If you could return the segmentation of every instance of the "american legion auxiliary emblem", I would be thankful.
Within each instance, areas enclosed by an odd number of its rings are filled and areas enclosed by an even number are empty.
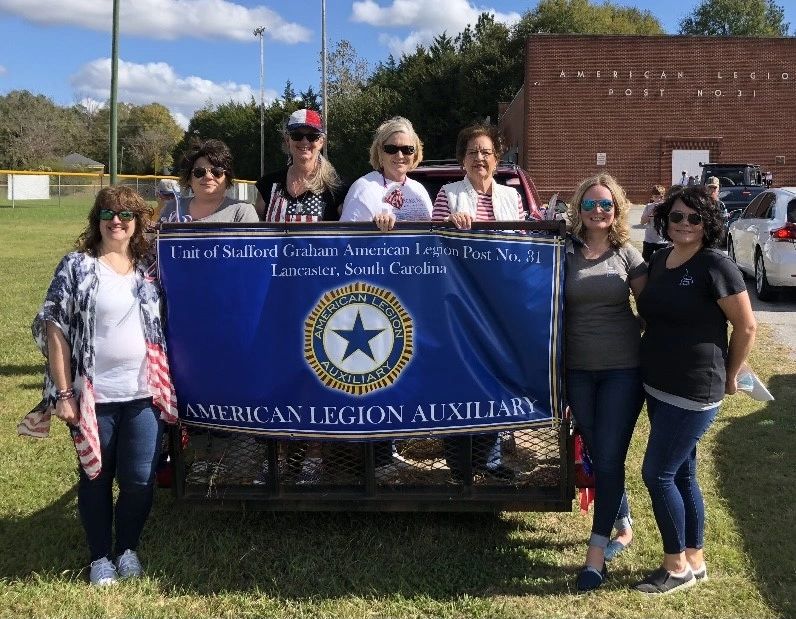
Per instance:
[[[411,317],[392,292],[369,284],[358,282],[325,293],[306,319],[304,355],[309,365],[325,385],[355,395],[362,395],[392,385],[409,362],[413,351],[413,326]]]

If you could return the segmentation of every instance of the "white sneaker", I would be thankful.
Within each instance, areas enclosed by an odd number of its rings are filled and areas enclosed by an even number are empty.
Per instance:
[[[139,559],[135,551],[127,549],[116,560],[116,570],[120,578],[129,578],[142,576],[143,570]]]
[[[103,557],[90,563],[90,584],[97,586],[107,586],[113,584],[117,581],[118,577],[116,569],[111,561],[107,557]]]

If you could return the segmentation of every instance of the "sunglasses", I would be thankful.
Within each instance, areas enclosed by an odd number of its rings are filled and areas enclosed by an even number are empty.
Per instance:
[[[604,212],[610,212],[613,208],[614,204],[612,200],[608,199],[602,199],[598,200],[592,199],[583,199],[581,203],[581,209],[585,211],[592,211],[595,207],[600,206]]]
[[[314,132],[312,133],[308,133],[297,131],[289,132],[289,136],[292,141],[299,142],[306,138],[309,142],[313,143],[317,141],[322,137],[321,133]]]
[[[135,215],[134,211],[128,210],[124,210],[118,211],[111,209],[100,209],[99,214],[99,219],[105,221],[109,221],[113,220],[114,216],[118,216],[121,221],[129,222],[134,219]]]
[[[400,146],[393,144],[384,144],[382,148],[385,153],[391,155],[395,155],[400,151],[403,155],[407,156],[415,154],[415,147],[412,145],[406,145]]]
[[[672,223],[681,223],[685,219],[687,219],[688,223],[692,225],[699,225],[703,223],[703,219],[701,215],[697,213],[692,213],[686,214],[680,211],[672,211],[669,213],[668,220]]]
[[[214,166],[209,168],[201,167],[197,167],[193,168],[192,173],[193,177],[197,179],[203,178],[208,172],[215,178],[221,178],[226,172],[224,168],[219,166]]]

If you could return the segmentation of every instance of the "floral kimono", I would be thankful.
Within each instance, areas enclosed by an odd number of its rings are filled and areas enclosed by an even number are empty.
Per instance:
[[[48,359],[46,321],[51,322],[61,329],[71,350],[72,385],[79,402],[79,423],[70,429],[81,466],[88,477],[92,480],[99,475],[102,466],[93,387],[95,356],[94,342],[96,325],[95,309],[98,286],[97,259],[81,252],[72,252],[63,258],[57,267],[43,305],[34,320],[32,327],[33,336],[44,356]],[[160,411],[160,418],[167,423],[175,423],[177,419],[176,399],[170,377],[160,313],[160,289],[153,275],[154,265],[136,265],[135,270],[138,284],[137,293],[146,348],[147,382],[154,406]],[[45,365],[43,400],[18,424],[18,433],[36,437],[46,437],[49,433],[51,417],[55,410],[56,390],[48,365]]]

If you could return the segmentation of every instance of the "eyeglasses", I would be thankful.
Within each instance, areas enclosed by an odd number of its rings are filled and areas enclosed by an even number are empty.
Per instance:
[[[475,149],[466,151],[466,156],[473,158],[479,157],[479,154],[485,158],[487,158],[493,155],[494,151],[490,149]]]
[[[135,215],[134,211],[128,210],[122,210],[118,211],[111,209],[100,209],[99,214],[99,220],[110,221],[117,215],[121,221],[129,222],[134,219]]]
[[[680,211],[671,211],[668,216],[668,220],[672,223],[681,223],[685,219],[687,219],[688,223],[692,225],[699,225],[703,223],[703,218],[700,214],[696,213],[692,213],[686,214]]]
[[[226,172],[225,168],[218,166],[214,166],[209,168],[201,167],[196,167],[192,169],[192,174],[194,178],[199,179],[203,178],[208,172],[215,178],[221,178]]]
[[[581,209],[585,211],[592,211],[595,207],[600,206],[604,212],[609,212],[613,209],[614,205],[613,201],[609,199],[602,199],[598,200],[592,199],[583,199],[581,203]]]
[[[400,151],[403,155],[407,156],[415,154],[415,147],[412,145],[403,145],[401,146],[393,144],[384,144],[382,148],[385,153],[391,155],[395,155]]]
[[[299,131],[289,131],[289,136],[292,141],[299,142],[305,138],[311,143],[318,141],[322,136],[322,134],[315,132],[311,133],[307,133]]]

